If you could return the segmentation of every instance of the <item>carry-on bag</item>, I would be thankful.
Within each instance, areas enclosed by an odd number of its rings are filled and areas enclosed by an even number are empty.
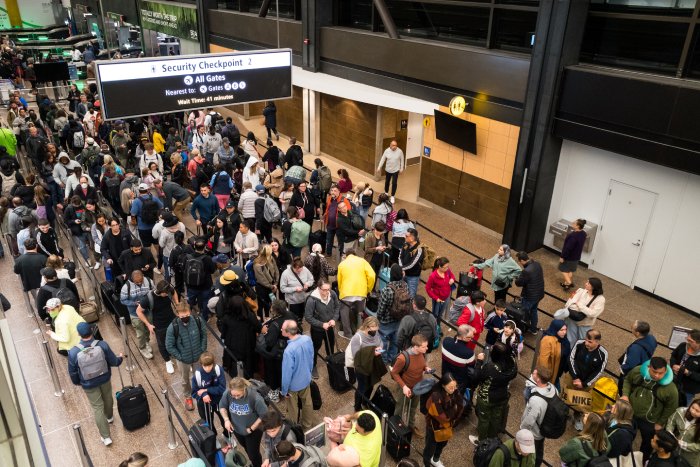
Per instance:
[[[133,431],[147,425],[150,421],[150,411],[146,393],[141,385],[134,386],[133,379],[131,375],[131,386],[125,386],[123,381],[120,367],[117,367],[122,389],[116,393],[117,406],[119,415],[126,430]]]

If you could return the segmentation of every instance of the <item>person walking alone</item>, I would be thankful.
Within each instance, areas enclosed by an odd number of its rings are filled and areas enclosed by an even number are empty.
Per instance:
[[[390,182],[391,184],[391,203],[394,204],[398,181],[398,176],[405,170],[405,157],[403,152],[398,146],[397,140],[392,140],[389,146],[384,152],[377,167],[377,173],[381,173],[382,166],[384,166],[386,174],[384,192],[389,194]]]

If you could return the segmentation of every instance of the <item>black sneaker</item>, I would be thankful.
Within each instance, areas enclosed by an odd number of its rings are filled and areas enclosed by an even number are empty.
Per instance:
[[[318,380],[319,379],[319,375],[318,372],[317,367],[314,366],[312,370],[312,377],[314,380]]]

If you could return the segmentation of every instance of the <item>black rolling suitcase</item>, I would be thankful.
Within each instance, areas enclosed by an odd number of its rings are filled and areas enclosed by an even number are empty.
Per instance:
[[[326,233],[323,229],[323,221],[321,221],[321,230],[313,231],[313,222],[311,227],[311,231],[309,234],[309,250],[316,243],[320,244],[323,252],[325,252],[326,240]]]
[[[117,407],[120,418],[125,429],[129,431],[134,431],[146,425],[150,422],[150,409],[145,391],[141,385],[134,386],[132,377],[131,386],[124,386],[120,368],[117,366],[122,389],[116,393]]]
[[[132,322],[127,307],[121,303],[119,295],[119,289],[117,289],[113,283],[106,281],[100,284],[100,290],[102,301],[104,306],[111,314],[115,316],[117,321],[120,317],[124,317],[128,325]]]
[[[396,462],[410,455],[413,431],[404,421],[400,416],[394,415],[389,418],[387,425],[388,429],[387,438],[387,451]],[[404,417],[407,421],[412,400],[407,403],[408,410],[404,410]]]
[[[523,310],[522,306],[522,302],[520,298],[515,298],[514,301],[510,302],[506,304],[506,315],[512,320],[516,323],[517,327],[523,331],[529,328],[530,322],[530,317],[527,311]]]
[[[388,388],[382,384],[379,384],[376,389],[374,394],[371,399],[370,408],[381,420],[383,413],[388,413],[390,416],[394,414],[396,405],[396,401]]]
[[[355,382],[354,368],[347,368],[345,365],[345,352],[338,351],[326,358],[329,379],[329,383],[332,389],[338,392],[344,392],[352,388]],[[328,331],[326,331],[326,337],[328,340]],[[337,350],[337,340],[336,342],[336,350]]]
[[[189,442],[192,448],[191,450],[194,457],[206,460],[212,466],[216,466],[216,457],[217,453],[216,442],[216,436],[211,427],[211,420],[208,418],[214,415],[210,413],[209,404],[205,404],[205,415],[206,421],[201,419],[194,424],[190,429],[188,433]]]

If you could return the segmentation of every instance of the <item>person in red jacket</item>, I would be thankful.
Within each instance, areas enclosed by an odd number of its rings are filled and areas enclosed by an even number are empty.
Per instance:
[[[434,261],[433,270],[426,283],[426,292],[432,300],[432,312],[438,323],[440,323],[440,320],[445,310],[449,309],[449,304],[452,288],[456,280],[454,275],[449,266],[449,260],[445,257],[439,257]]]
[[[457,322],[457,326],[464,324],[472,326],[475,330],[472,341],[466,345],[473,350],[474,350],[481,334],[484,329],[485,311],[486,300],[484,292],[476,291],[472,294],[471,301],[463,310],[462,314]]]

